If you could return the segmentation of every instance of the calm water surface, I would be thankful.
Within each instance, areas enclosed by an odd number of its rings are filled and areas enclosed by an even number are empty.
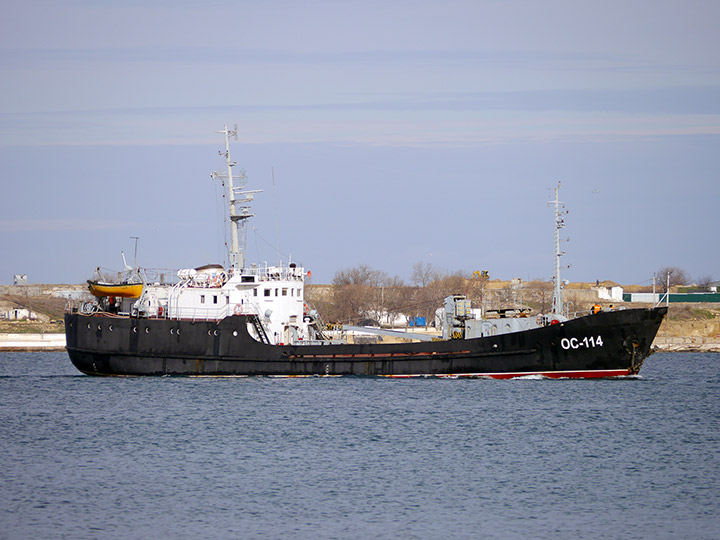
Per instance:
[[[358,378],[302,379],[92,378],[77,373],[64,353],[0,353],[0,538],[314,538],[646,539],[720,537],[720,354],[656,354],[647,360],[640,379],[587,381],[527,380],[391,380]]]

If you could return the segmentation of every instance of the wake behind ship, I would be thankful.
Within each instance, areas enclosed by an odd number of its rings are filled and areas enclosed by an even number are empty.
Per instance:
[[[613,310],[569,318],[564,311],[559,264],[559,231],[563,225],[558,194],[555,190],[556,250],[555,287],[552,310],[549,314],[495,319],[476,317],[468,299],[458,294],[445,299],[442,314],[443,338],[409,343],[348,343],[327,332],[318,315],[305,301],[305,270],[293,263],[276,266],[245,264],[245,228],[252,215],[249,207],[257,190],[245,190],[245,176],[232,174],[235,164],[230,157],[230,137],[238,132],[224,127],[226,171],[212,173],[226,185],[231,227],[230,266],[209,265],[179,271],[177,283],[152,282],[142,270],[135,268],[119,283],[89,282],[96,301],[69,310],[65,317],[67,348],[72,363],[87,375],[301,376],[329,376],[352,375],[400,377],[481,377],[504,378],[538,375],[555,378],[589,378],[637,375],[668,308]]]

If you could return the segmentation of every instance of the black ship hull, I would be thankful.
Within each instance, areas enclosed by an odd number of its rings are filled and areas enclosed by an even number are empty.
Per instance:
[[[202,321],[134,318],[97,314],[68,313],[65,317],[67,349],[72,362],[82,372],[89,375],[117,376],[162,375],[198,376],[338,376],[347,375],[403,377],[429,376],[506,378],[535,375],[557,378],[591,378],[635,375],[650,352],[651,344],[668,309],[661,307],[650,309],[635,309],[604,312],[536,329],[481,338],[397,344],[271,345],[257,341],[248,332],[249,317],[244,315],[229,316],[219,321]]]

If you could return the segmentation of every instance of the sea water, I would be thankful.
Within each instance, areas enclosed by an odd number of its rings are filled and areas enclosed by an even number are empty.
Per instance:
[[[278,379],[264,378],[93,378],[77,373],[65,353],[0,353],[0,538],[174,538],[183,539],[350,538],[617,539],[720,538],[720,354],[655,354],[647,360],[640,378],[620,380],[474,380],[343,378]]]

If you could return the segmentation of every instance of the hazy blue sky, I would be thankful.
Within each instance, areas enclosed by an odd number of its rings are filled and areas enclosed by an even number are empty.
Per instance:
[[[132,236],[140,236],[139,264],[150,267],[189,267],[224,260],[220,191],[208,174],[221,166],[222,125],[238,123],[241,136],[232,156],[248,171],[248,188],[261,189],[248,242],[249,260],[277,262],[273,246],[312,270],[314,283],[329,282],[337,270],[364,263],[408,279],[414,262],[423,261],[447,270],[488,269],[492,278],[551,278],[553,267],[552,213],[545,203],[559,180],[568,210],[565,278],[575,281],[610,279],[627,284],[646,282],[662,265],[681,266],[692,276],[720,275],[717,216],[720,199],[720,2],[713,0],[617,0],[333,1],[4,1],[0,25],[0,283],[10,283],[14,273],[27,273],[30,282],[83,282],[97,266],[120,269],[120,252],[133,253]]]

